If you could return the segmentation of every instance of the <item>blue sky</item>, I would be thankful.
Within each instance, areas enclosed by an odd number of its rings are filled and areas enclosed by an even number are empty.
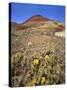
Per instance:
[[[11,21],[13,22],[22,23],[28,19],[32,16],[37,15],[42,15],[43,17],[47,17],[47,18],[62,22],[64,23],[65,21],[65,6],[52,5],[48,5],[36,4],[30,4],[16,3],[11,3]]]

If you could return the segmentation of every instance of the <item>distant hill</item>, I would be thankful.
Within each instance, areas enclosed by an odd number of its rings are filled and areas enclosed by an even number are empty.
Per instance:
[[[24,29],[28,30],[26,29],[37,30],[41,30],[50,31],[54,31],[59,32],[64,31],[65,28],[63,23],[53,20],[47,18],[40,15],[36,15],[31,17],[23,23],[20,24],[14,23],[12,21],[11,26],[16,28],[18,30],[26,30]]]

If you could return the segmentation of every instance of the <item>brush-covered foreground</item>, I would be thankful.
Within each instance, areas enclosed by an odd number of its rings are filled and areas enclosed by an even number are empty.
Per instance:
[[[64,37],[60,37],[48,35],[44,35],[43,32],[36,33],[36,31],[32,32],[31,30],[31,32],[27,31],[16,31],[12,33],[11,34],[11,85],[15,87],[16,86],[31,86],[46,85],[61,84],[65,83],[65,48]]]

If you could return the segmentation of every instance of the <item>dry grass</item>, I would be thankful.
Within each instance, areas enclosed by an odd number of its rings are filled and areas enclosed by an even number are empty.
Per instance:
[[[11,43],[11,82],[12,86],[16,87],[17,86],[31,86],[44,85],[61,84],[65,83],[65,48],[64,41],[65,41],[63,37],[59,37],[47,35],[43,35],[43,33],[39,32],[39,35],[37,32],[37,35],[35,30],[33,34],[32,30],[31,32],[27,31],[15,31],[13,36],[11,33],[11,40],[12,38]],[[30,46],[29,44],[28,46],[28,42],[31,42]]]

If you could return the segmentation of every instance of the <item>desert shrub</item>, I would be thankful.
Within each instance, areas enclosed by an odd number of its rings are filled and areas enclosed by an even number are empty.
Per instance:
[[[63,42],[61,45],[62,40],[58,38],[58,39],[57,41],[55,36],[55,40],[51,39],[53,40],[49,40],[51,41],[44,44],[43,42],[42,45],[40,45],[38,44],[37,46],[33,44],[31,45],[33,46],[27,47],[26,46],[24,50],[23,48],[23,53],[21,50],[21,52],[19,51],[11,56],[11,74],[12,86],[32,86],[43,85],[56,84],[60,84],[65,82],[65,63],[64,58],[65,60],[64,53],[65,55],[64,51],[64,47]],[[25,35],[27,35],[26,33]]]

